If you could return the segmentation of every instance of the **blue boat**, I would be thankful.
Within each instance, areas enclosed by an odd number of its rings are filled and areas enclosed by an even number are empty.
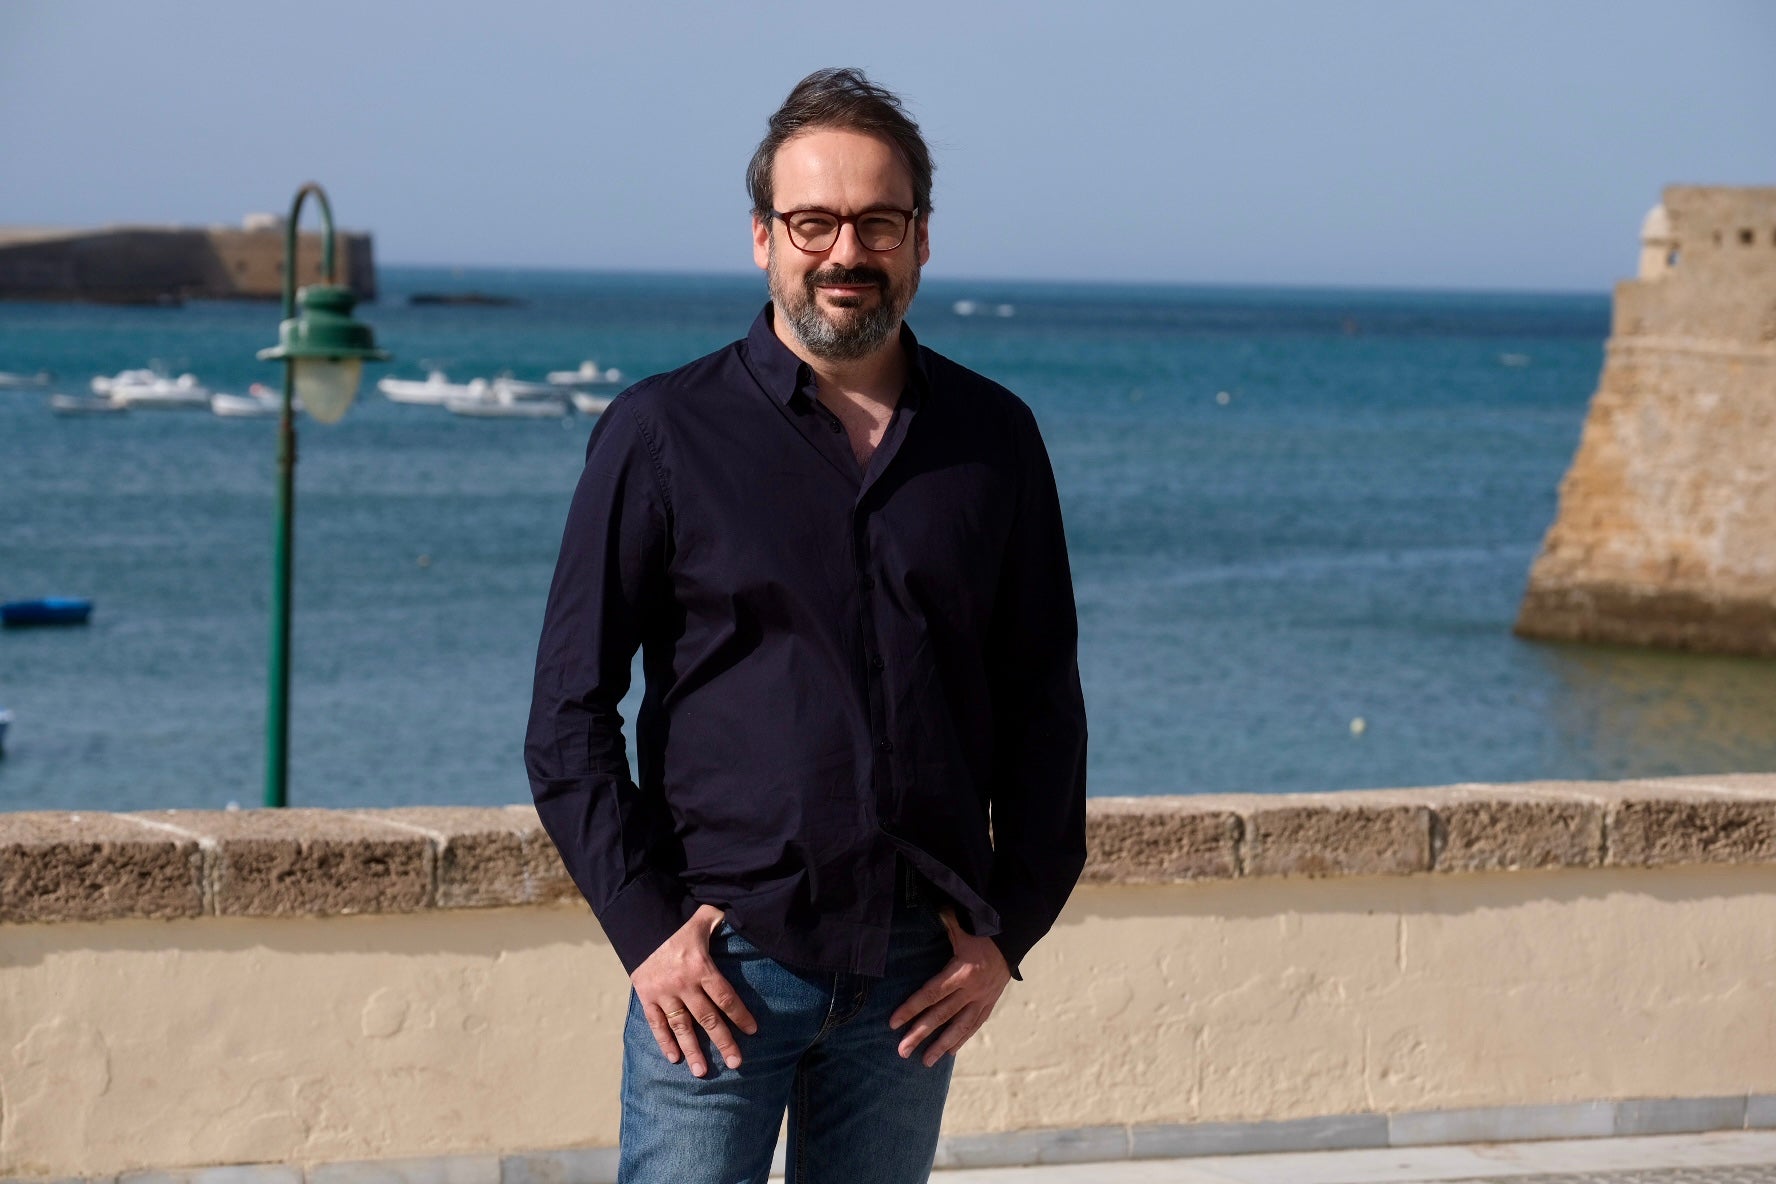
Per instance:
[[[0,604],[0,623],[7,627],[50,625],[75,625],[87,623],[93,608],[93,603],[90,599],[65,597],[50,597]]]

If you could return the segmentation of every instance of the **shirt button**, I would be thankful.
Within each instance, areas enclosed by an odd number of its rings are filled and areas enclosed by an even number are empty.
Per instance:
[[[842,429],[842,424],[835,419],[828,422],[829,430],[834,433],[839,433]]]
[[[878,654],[872,654],[869,659],[872,669],[879,671],[885,669],[885,660]]]
[[[878,750],[884,753],[891,753],[894,747],[892,741],[885,738],[879,741],[877,746]]]
[[[860,582],[861,586],[866,592],[874,589],[876,585],[874,578],[868,575],[862,575]]]

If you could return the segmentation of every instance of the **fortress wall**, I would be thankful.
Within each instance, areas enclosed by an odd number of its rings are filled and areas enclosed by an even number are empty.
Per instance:
[[[958,1065],[940,1162],[949,1164],[1776,1125],[1776,946],[1776,775],[1304,795],[1096,800],[1091,805],[1087,880]],[[51,1178],[259,1163],[270,1178],[497,1181],[610,1178],[626,980],[527,807],[491,809],[0,814],[0,1177]]]
[[[284,236],[282,232],[219,229],[208,232],[219,278],[213,281],[218,288],[230,287],[239,294],[281,297],[283,268]],[[371,241],[365,234],[343,233],[336,235],[335,247],[338,276],[363,299],[375,299],[376,289]],[[297,255],[297,281],[299,285],[325,282],[320,234],[312,232],[299,236]]]
[[[1531,570],[1516,630],[1526,636],[1776,656],[1776,443],[1776,191],[1672,187],[1648,222],[1641,277],[1618,285],[1605,363],[1573,463],[1561,484],[1559,513]]]
[[[122,227],[102,231],[11,237],[0,235],[0,298],[149,302],[184,299],[281,298],[285,233],[281,230]],[[377,290],[371,237],[360,233],[336,234],[338,274],[362,299],[374,299]],[[298,284],[323,282],[321,234],[311,231],[298,235]]]

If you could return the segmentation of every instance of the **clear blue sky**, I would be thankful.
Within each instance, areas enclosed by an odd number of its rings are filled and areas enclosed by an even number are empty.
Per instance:
[[[1776,4],[1760,2],[1106,2],[900,0],[890,3],[596,3],[574,0],[146,3],[0,0],[0,224],[230,223],[249,210],[282,210],[301,180],[322,180],[344,225],[375,231],[381,262],[732,272],[751,268],[741,172],[767,115],[797,78],[820,65],[859,65],[904,96],[937,148],[932,276],[1599,290],[1633,270],[1639,220],[1666,182],[1776,184]]]

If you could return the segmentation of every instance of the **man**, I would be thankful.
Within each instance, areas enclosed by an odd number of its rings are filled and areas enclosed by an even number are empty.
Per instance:
[[[921,346],[902,322],[929,254],[931,156],[899,100],[854,70],[820,70],[798,85],[772,119],[750,167],[754,260],[767,272],[770,300],[743,341],[625,391],[596,425],[570,511],[541,639],[525,757],[539,814],[634,985],[625,1039],[620,1179],[629,1184],[763,1181],[786,1106],[791,1184],[899,1184],[930,1172],[954,1054],[985,1022],[1023,956],[1054,922],[1083,865],[1085,725],[1077,672],[1075,611],[1054,478],[1030,411],[1008,391]],[[637,723],[638,781],[631,780],[617,710],[639,647],[646,685]]]

